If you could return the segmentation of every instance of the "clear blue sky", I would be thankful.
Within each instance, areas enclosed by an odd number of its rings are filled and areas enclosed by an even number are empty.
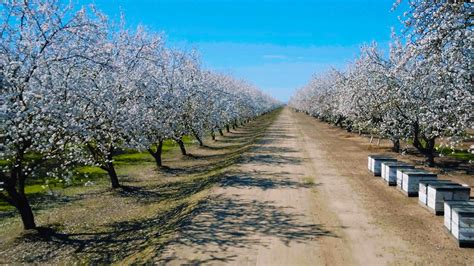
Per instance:
[[[123,10],[128,25],[133,26],[141,24],[151,30],[165,33],[170,46],[187,49],[196,48],[200,51],[205,67],[214,70],[230,74],[249,81],[280,100],[287,101],[295,89],[304,85],[314,73],[322,72],[332,67],[341,68],[356,55],[360,45],[374,41],[378,42],[381,48],[387,49],[392,27],[400,27],[398,17],[402,11],[391,12],[394,0],[317,0],[309,1],[271,0],[267,1],[249,0],[72,0],[79,5],[93,3],[111,18],[117,20]]]

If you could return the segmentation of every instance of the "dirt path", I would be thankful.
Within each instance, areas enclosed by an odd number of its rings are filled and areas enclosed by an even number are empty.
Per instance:
[[[422,263],[446,264],[452,262],[459,264],[474,264],[474,250],[459,249],[443,230],[441,218],[433,216],[417,205],[416,199],[408,199],[376,178],[370,176],[366,169],[367,149],[357,140],[344,138],[334,129],[307,116],[284,109],[278,118],[265,134],[224,179],[222,185],[216,188],[200,213],[178,233],[175,241],[166,248],[157,262],[173,264],[194,263],[264,265],[334,265],[349,264],[368,265]]]

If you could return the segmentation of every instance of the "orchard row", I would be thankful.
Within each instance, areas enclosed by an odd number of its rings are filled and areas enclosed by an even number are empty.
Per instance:
[[[433,165],[437,138],[442,138],[453,147],[467,135],[466,130],[474,127],[474,116],[473,61],[472,57],[474,36],[472,24],[473,4],[469,3],[446,1],[418,0],[409,2],[409,9],[404,18],[404,28],[400,37],[394,34],[388,57],[373,44],[362,48],[358,57],[343,71],[332,70],[324,75],[316,76],[290,100],[290,105],[296,109],[354,131],[366,132],[390,139],[393,143],[395,152],[400,150],[400,140],[408,140],[426,157],[429,165]]]
[[[32,211],[25,194],[25,184],[46,162],[57,161],[57,171],[51,169],[50,174],[61,173],[77,164],[97,166],[108,172],[113,188],[121,186],[114,167],[113,156],[117,149],[129,148],[149,151],[160,167],[163,141],[169,139],[175,140],[186,154],[182,136],[193,136],[202,144],[201,138],[207,134],[213,135],[227,127],[240,124],[275,108],[278,103],[251,85],[226,75],[214,73],[203,69],[195,52],[188,52],[168,48],[160,35],[152,33],[140,27],[134,30],[126,29],[123,19],[117,24],[112,23],[101,13],[93,7],[83,8],[77,11],[73,6],[64,7],[60,1],[4,1],[1,10],[0,77],[1,86],[0,103],[1,108],[0,149],[1,156],[0,187],[0,198],[15,206],[19,211],[26,229],[35,227]]]

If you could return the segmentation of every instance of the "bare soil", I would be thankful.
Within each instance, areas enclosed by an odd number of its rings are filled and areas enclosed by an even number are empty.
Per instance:
[[[153,262],[175,265],[194,263],[254,265],[338,265],[431,264],[446,265],[451,264],[474,265],[474,249],[461,249],[444,229],[442,219],[433,215],[419,205],[416,198],[408,198],[394,188],[386,185],[380,178],[372,176],[367,169],[367,155],[376,152],[387,152],[389,147],[386,142],[379,146],[369,144],[367,139],[330,126],[303,114],[285,109],[266,133],[226,176],[222,184],[214,189],[196,217],[180,229],[174,239]],[[444,173],[440,177],[472,184],[472,176],[451,171],[447,177]],[[413,156],[398,156],[403,160],[418,163],[421,159]]]

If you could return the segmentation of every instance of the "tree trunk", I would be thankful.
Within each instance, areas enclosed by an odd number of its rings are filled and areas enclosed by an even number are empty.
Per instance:
[[[350,133],[350,131],[351,133],[353,129],[352,124],[353,123],[349,122],[346,127],[346,131]]]
[[[338,118],[335,123],[336,126],[338,126],[339,124],[340,128],[343,128],[343,124],[342,121],[343,123],[343,118],[342,116],[338,116]]]
[[[214,131],[212,129],[211,134],[211,136],[212,140],[216,140]]]
[[[111,181],[112,188],[119,188],[120,186],[120,185],[116,171],[112,160],[113,160],[113,148],[110,148],[109,152],[107,155],[107,160],[106,164],[104,168],[108,173]]]
[[[31,229],[35,229],[37,227],[36,226],[33,213],[30,205],[26,197],[20,197],[19,201],[17,202],[17,206],[16,206],[20,214],[22,220],[23,226],[25,230]]]
[[[21,219],[25,230],[34,229],[36,228],[34,217],[31,207],[23,191],[17,192],[14,184],[8,184],[11,186],[5,187],[9,197],[10,198],[6,198],[7,202],[8,202],[16,208],[20,214]]]
[[[413,146],[419,150],[421,153],[422,147],[422,145],[419,138],[419,126],[417,122],[413,124]]]
[[[425,145],[422,144],[420,140],[420,131],[418,123],[413,124],[413,131],[414,135],[413,140],[413,146],[426,157],[426,161],[428,165],[428,166],[432,167],[435,166],[434,155],[435,157],[435,143],[436,137],[433,137],[429,138],[423,137],[424,142],[425,140]]]
[[[163,140],[159,140],[158,144],[156,146],[156,151],[153,151],[151,147],[148,150],[149,153],[154,157],[157,167],[160,168],[162,167],[162,154]]]
[[[120,185],[117,174],[116,173],[114,166],[112,162],[109,162],[105,168],[106,168],[105,170],[107,171],[111,181],[112,188],[119,188],[120,186]]]
[[[199,137],[200,136],[196,134],[195,137],[198,141],[200,147],[201,145],[201,147],[204,146],[202,139]]]
[[[427,143],[426,147],[426,151],[425,155],[427,158],[427,162],[428,166],[432,167],[435,166],[434,155],[435,157],[435,151],[434,153],[435,147],[435,138],[431,138],[426,140]]]
[[[25,144],[22,148],[18,150],[9,178],[2,173],[0,173],[1,179],[5,180],[4,183],[4,188],[8,195],[9,196],[0,193],[1,199],[3,199],[16,208],[20,214],[22,220],[23,226],[25,230],[34,229],[36,228],[34,217],[32,210],[24,191],[25,183],[27,176],[22,170],[24,157],[26,149],[30,144]]]
[[[203,142],[199,135],[193,130],[193,134],[196,139],[201,147],[204,146]]]
[[[220,129],[218,129],[220,136],[224,136],[224,134],[222,130],[223,129],[218,128]]]
[[[400,152],[400,140],[398,139],[393,139],[392,142],[393,144],[392,151],[398,153]]]
[[[175,140],[179,146],[181,151],[182,155],[187,155],[187,154],[184,143],[181,139],[175,139]]]
[[[230,132],[230,128],[229,125],[226,125],[226,130],[228,134]]]

